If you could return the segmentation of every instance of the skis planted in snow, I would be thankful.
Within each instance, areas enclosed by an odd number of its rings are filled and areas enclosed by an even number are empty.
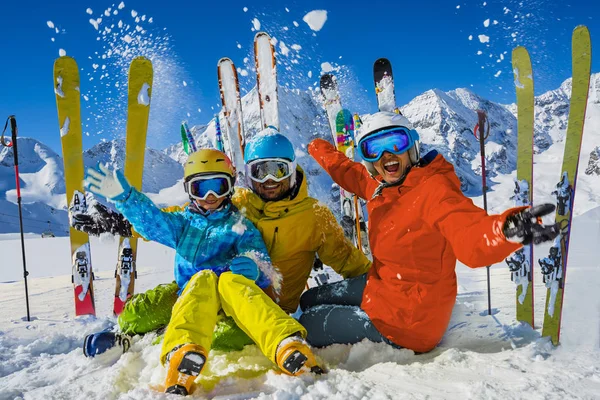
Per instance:
[[[365,254],[370,254],[370,250],[368,242],[366,224],[363,217],[358,197],[354,194],[340,188],[340,193],[342,201],[342,225],[347,232],[347,236],[352,240],[356,247],[360,249]],[[351,112],[346,109],[343,109],[338,112],[336,119],[336,146],[338,150],[343,153],[352,160],[354,160],[354,141],[355,125],[354,118]]]
[[[266,32],[258,32],[254,39],[255,62],[257,74],[257,87],[259,98],[260,113],[262,128],[271,126],[279,130],[280,126],[279,120],[278,101],[277,73],[276,68],[275,48],[271,42],[271,38]]]
[[[80,81],[77,63],[72,57],[62,56],[54,62],[54,82],[63,157],[67,204],[75,197],[76,207],[86,207],[83,191],[84,168],[82,144],[82,129],[80,111]],[[70,227],[70,243],[72,258],[72,281],[74,285],[75,315],[95,315],[95,309],[93,283],[93,277],[88,234]]]
[[[375,90],[376,93],[379,111],[393,112],[400,113],[396,106],[394,83],[391,64],[389,60],[385,58],[381,58],[376,60],[373,67]]]
[[[568,258],[569,243],[578,167],[589,88],[591,67],[591,42],[589,30],[584,26],[579,26],[574,29],[572,40],[572,88],[561,178],[553,194],[557,197],[556,222],[561,226],[561,233],[556,239],[550,250],[549,256],[539,260],[547,290],[547,294],[542,336],[550,336],[554,345],[559,344],[563,301]]]
[[[129,69],[128,86],[128,107],[126,131],[126,147],[124,167],[124,174],[130,184],[137,189],[141,191],[148,122],[153,81],[153,70],[152,63],[144,57],[137,57],[132,62]],[[115,315],[119,315],[122,311],[126,300],[133,295],[136,275],[135,264],[137,252],[137,238],[120,238],[120,242],[117,268],[115,273],[116,283],[113,311]],[[131,258],[130,269],[122,268],[122,262],[125,252],[129,254],[125,258]],[[128,240],[128,247],[123,243]]]
[[[517,161],[517,174],[513,199],[516,206],[531,206],[533,202],[533,159],[534,125],[534,96],[533,73],[529,54],[524,47],[516,47],[512,53],[512,60],[517,99],[518,148]],[[516,285],[516,317],[518,321],[525,322],[534,328],[534,298],[533,261],[533,246],[527,244],[511,255],[505,260],[509,267],[511,274],[511,279]]]
[[[242,109],[238,78],[236,67],[230,58],[222,58],[217,62],[218,78],[224,118],[220,122],[227,126],[226,130],[230,149],[229,155],[235,166],[238,173],[243,174],[244,170],[244,154],[245,142]]]

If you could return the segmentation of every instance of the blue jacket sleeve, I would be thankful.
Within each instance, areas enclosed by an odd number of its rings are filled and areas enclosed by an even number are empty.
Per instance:
[[[179,213],[175,213],[165,212],[161,210],[146,196],[132,187],[131,192],[127,198],[121,201],[114,202],[117,210],[123,214],[127,220],[131,223],[135,230],[148,240],[157,242],[172,248],[176,248],[179,240],[184,230],[186,223],[185,217]]]
[[[250,222],[244,218],[243,224],[244,226],[244,232],[239,237],[237,241],[236,247],[238,255],[248,257],[255,261],[259,268],[260,273],[259,276],[255,282],[260,288],[264,289],[271,285],[272,279],[277,272],[272,265],[262,236],[256,227]]]

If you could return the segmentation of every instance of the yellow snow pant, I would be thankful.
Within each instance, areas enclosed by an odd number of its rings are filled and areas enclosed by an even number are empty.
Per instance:
[[[173,308],[171,319],[165,333],[161,354],[161,363],[165,363],[167,354],[176,347],[188,343],[193,343],[201,346],[208,351],[210,350],[218,312],[222,308],[227,316],[231,316],[239,327],[256,343],[265,356],[274,362],[278,345],[284,339],[298,332],[304,339],[307,333],[304,327],[286,313],[252,281],[243,276],[229,272],[224,273],[217,277],[215,273],[209,270],[204,270],[195,274],[188,283]]]

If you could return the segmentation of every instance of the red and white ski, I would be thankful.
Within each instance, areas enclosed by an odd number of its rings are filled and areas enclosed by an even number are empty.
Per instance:
[[[223,132],[223,126],[226,125],[225,131],[228,138],[229,155],[233,162],[239,175],[244,173],[244,152],[245,144],[243,118],[241,100],[237,71],[235,66],[231,59],[227,58],[221,58],[218,62],[218,78],[224,118],[220,119],[221,127],[221,132]]]

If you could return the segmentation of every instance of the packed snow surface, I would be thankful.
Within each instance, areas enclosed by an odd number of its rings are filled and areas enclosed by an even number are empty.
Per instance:
[[[353,345],[336,345],[316,351],[330,371],[326,375],[291,377],[276,373],[271,362],[254,346],[247,346],[243,351],[227,353],[212,351],[193,398],[274,399],[365,399],[486,398],[519,399],[524,397],[554,399],[574,398],[593,399],[600,393],[600,304],[597,288],[600,283],[597,243],[600,239],[600,207],[575,219],[565,304],[562,345],[556,348],[540,335],[545,294],[539,274],[535,276],[536,296],[536,330],[515,322],[515,287],[505,264],[491,267],[492,315],[487,315],[485,269],[471,269],[458,264],[458,295],[449,328],[438,348],[427,354],[417,354],[366,341]],[[154,344],[155,334],[134,338],[131,349],[123,355],[116,348],[94,359],[86,359],[80,351],[84,335],[111,326],[115,321],[111,314],[118,241],[107,237],[91,240],[94,263],[97,318],[74,317],[67,238],[27,239],[28,256],[44,252],[37,258],[30,258],[29,292],[32,321],[26,322],[23,282],[19,277],[20,253],[17,237],[8,234],[0,244],[4,262],[0,277],[0,399],[162,399],[173,398],[161,393],[166,372],[159,362],[160,344]],[[136,293],[172,280],[173,251],[155,243],[140,242]],[[536,255],[545,253],[544,248],[536,248]]]

